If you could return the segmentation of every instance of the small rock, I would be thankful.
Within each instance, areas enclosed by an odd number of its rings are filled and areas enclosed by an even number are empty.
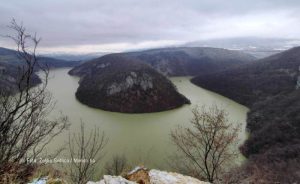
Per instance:
[[[153,184],[209,184],[208,182],[204,182],[192,177],[188,176],[186,176],[176,173],[169,172],[152,169],[152,170],[149,171],[150,183]]]
[[[136,167],[133,171],[129,172],[126,176],[126,180],[127,178],[128,180],[136,182],[140,184],[150,184],[150,180],[148,170],[146,168]]]
[[[124,178],[123,178],[120,176],[114,176],[106,175],[102,178],[105,178],[103,179],[98,182],[89,182],[86,184],[136,184],[135,182],[129,181]]]

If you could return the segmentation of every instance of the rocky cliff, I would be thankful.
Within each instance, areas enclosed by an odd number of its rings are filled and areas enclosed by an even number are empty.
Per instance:
[[[77,99],[81,102],[89,106],[98,108],[109,111],[132,113],[141,113],[162,111],[176,108],[189,103],[189,100],[179,93],[178,92],[170,80],[146,64],[137,59],[133,59],[126,56],[115,54],[110,54],[83,64],[73,69],[69,72],[72,75],[76,75],[81,77],[76,94]]]

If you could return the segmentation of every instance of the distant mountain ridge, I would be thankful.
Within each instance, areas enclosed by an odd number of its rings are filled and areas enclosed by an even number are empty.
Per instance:
[[[238,51],[232,51],[224,49],[211,48],[205,47],[173,47],[175,48],[170,48],[154,49],[142,51],[134,52],[130,52],[111,54],[114,55],[125,56],[134,60],[138,60],[147,64],[151,66],[156,70],[161,73],[167,76],[191,76],[196,75],[202,73],[209,73],[222,70],[238,65],[244,64],[255,60],[255,57]],[[79,72],[83,73],[88,73],[88,67],[85,71],[85,65],[82,65]],[[75,71],[77,67],[75,67],[74,70]]]
[[[252,55],[258,58],[263,58],[276,54],[294,47],[300,46],[300,39],[275,38],[270,38],[248,37],[236,37],[234,38],[213,39],[207,40],[197,41],[191,42],[184,44],[184,46],[197,47],[201,46],[212,47],[223,48],[231,50],[239,50]]]
[[[42,54],[42,56],[47,57],[69,61],[82,61],[82,62],[97,58],[102,56],[105,55],[110,54],[105,52],[101,52],[83,53],[69,53],[65,52],[67,53],[54,53]]]
[[[72,67],[77,65],[81,62],[79,61],[69,61],[58,59],[56,59],[49,57],[38,56],[38,60],[40,64],[49,66],[51,68],[68,67]],[[17,51],[14,50],[1,47],[0,48],[0,62],[4,62],[8,64],[17,65],[19,65],[23,63],[18,57],[17,55]]]
[[[200,73],[209,73],[213,71],[223,70],[223,69],[242,64],[255,60],[255,58],[250,55],[237,51],[232,51],[224,49],[204,47],[176,47],[172,48],[153,49],[144,51],[124,53],[123,54],[133,58],[137,58],[152,66],[153,68],[167,76],[179,76],[196,75]]]

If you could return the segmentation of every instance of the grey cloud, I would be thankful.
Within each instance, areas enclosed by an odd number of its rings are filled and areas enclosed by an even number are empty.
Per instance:
[[[299,36],[295,30],[284,29],[281,25],[286,26],[290,26],[296,29],[300,29],[299,17],[297,16],[300,9],[300,1],[292,0],[254,0],[250,1],[240,0],[232,0],[228,1],[222,0],[84,0],[28,0],[24,1],[14,0],[9,0],[0,4],[1,19],[0,20],[0,34],[5,34],[9,32],[5,27],[13,17],[23,22],[29,30],[38,32],[43,38],[43,46],[50,46],[52,47],[65,46],[118,43],[138,43],[146,41],[175,40],[184,41],[202,39],[209,37],[259,36],[263,35],[288,37],[291,36]],[[244,30],[239,24],[251,27],[256,22],[262,22],[254,26],[253,30]],[[230,27],[236,28],[231,32]],[[249,24],[242,22],[247,20]],[[2,39],[0,43],[5,44]],[[262,26],[255,29],[255,26]]]

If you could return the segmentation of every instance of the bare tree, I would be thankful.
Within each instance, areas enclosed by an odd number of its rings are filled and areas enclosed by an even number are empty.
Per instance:
[[[9,164],[13,163],[14,164],[26,160],[26,158],[34,158],[42,152],[46,146],[54,137],[62,132],[68,126],[66,117],[60,117],[55,120],[48,120],[46,116],[50,113],[54,106],[51,95],[47,90],[48,79],[49,71],[47,67],[40,67],[36,54],[36,50],[40,41],[36,34],[32,35],[28,34],[25,28],[22,24],[19,24],[13,19],[9,27],[16,34],[7,37],[11,38],[16,44],[17,48],[17,54],[22,63],[18,68],[18,73],[15,77],[15,89],[14,93],[9,93],[6,91],[0,89],[0,175],[5,172],[5,167]],[[37,77],[35,72],[39,70],[40,73],[41,84],[36,86],[35,78]]]
[[[233,148],[238,145],[238,133],[240,129],[240,125],[234,125],[233,123],[229,123],[226,112],[216,106],[213,106],[207,109],[204,107],[200,108],[196,107],[192,110],[193,118],[191,121],[192,128],[185,128],[179,127],[171,133],[171,137],[172,141],[176,146],[179,152],[172,160],[172,166],[185,173],[201,179],[205,179],[210,182],[214,182],[224,170],[232,160],[238,156],[238,150]]]
[[[104,169],[105,174],[111,175],[115,175],[116,176],[122,174],[128,167],[128,163],[126,158],[125,155],[115,155],[112,159],[111,161],[106,163]]]
[[[69,136],[69,149],[71,160],[71,164],[69,169],[72,182],[78,184],[85,184],[88,180],[92,178],[95,173],[95,167],[103,157],[104,155],[103,151],[108,141],[103,131],[102,134],[99,128],[95,128],[86,135],[84,122],[81,122],[81,128],[79,134],[73,133],[75,134]]]

